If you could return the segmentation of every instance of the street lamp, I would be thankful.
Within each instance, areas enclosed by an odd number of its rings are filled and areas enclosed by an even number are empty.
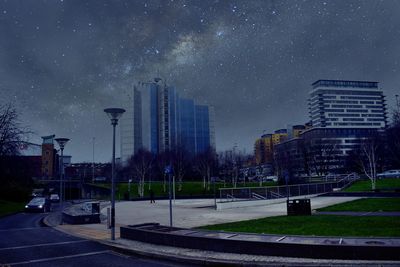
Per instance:
[[[61,152],[60,171],[61,171],[60,180],[60,205],[61,211],[62,213],[63,203],[63,185],[64,171],[63,152],[64,148],[66,144],[70,139],[66,138],[56,138],[55,140],[58,144],[60,148]]]
[[[108,116],[111,120],[111,124],[113,127],[113,140],[112,161],[112,177],[111,182],[112,180],[111,195],[111,239],[115,241],[115,183],[114,179],[115,175],[115,131],[119,119],[125,111],[124,109],[120,108],[106,108],[108,109],[104,109],[104,111]]]

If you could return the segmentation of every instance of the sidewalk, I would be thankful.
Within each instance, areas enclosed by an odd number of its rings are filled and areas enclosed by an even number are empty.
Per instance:
[[[171,260],[191,264],[227,266],[274,266],[278,265],[293,266],[353,266],[357,265],[368,266],[400,266],[400,262],[392,261],[371,261],[335,260],[262,256],[244,254],[224,253],[158,245],[128,240],[120,238],[120,226],[145,222],[161,222],[168,217],[167,201],[158,201],[157,205],[151,205],[146,201],[141,202],[119,202],[117,208],[116,241],[110,240],[110,231],[106,226],[105,222],[100,224],[74,225],[56,225],[59,214],[55,213],[48,216],[44,221],[48,225],[64,233],[99,242],[109,246],[113,250],[119,251],[125,254],[139,255],[147,257]],[[204,225],[224,221],[235,221],[261,216],[265,217],[284,214],[283,208],[285,204],[276,204],[269,207],[245,208],[221,211],[216,211],[208,207],[210,200],[177,201],[174,206],[174,213],[182,213],[174,217],[177,226],[189,228],[195,225]],[[327,198],[312,199],[313,209],[341,202],[352,200],[352,198]]]

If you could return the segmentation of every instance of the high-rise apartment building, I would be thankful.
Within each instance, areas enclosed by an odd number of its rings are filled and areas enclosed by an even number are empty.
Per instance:
[[[272,164],[273,160],[273,149],[272,134],[265,134],[260,137],[262,138],[257,139],[254,145],[254,154],[255,164],[258,165],[267,163]]]
[[[313,89],[310,94],[309,105],[310,116],[314,127],[341,128],[385,128],[387,123],[386,120],[386,106],[383,92],[378,87],[378,82],[356,81],[330,80],[318,80],[312,84]]]
[[[309,106],[312,128],[306,127],[300,131],[297,138],[291,139],[276,146],[274,158],[288,163],[285,170],[296,176],[318,175],[319,176],[331,173],[338,173],[346,171],[345,167],[351,153],[360,148],[360,144],[386,127],[387,119],[385,97],[377,82],[333,80],[318,80],[312,84],[309,101]]]
[[[272,135],[272,141],[273,145],[276,145],[288,139],[288,133],[287,129],[278,129],[280,130],[276,130]]]
[[[214,130],[214,112],[212,108],[207,105],[199,105],[192,99],[184,98],[180,97],[177,91],[174,87],[167,85],[161,78],[155,78],[154,81],[146,82],[139,82],[128,95],[126,99],[125,107],[127,111],[121,119],[121,158],[125,161],[141,148],[148,150],[154,154],[180,147],[184,149],[193,155],[203,152],[210,147],[215,149]]]

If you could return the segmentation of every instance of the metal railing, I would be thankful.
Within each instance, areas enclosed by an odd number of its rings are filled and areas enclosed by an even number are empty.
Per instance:
[[[298,184],[285,186],[257,187],[224,188],[219,188],[219,202],[249,201],[250,200],[262,200],[282,198],[306,195],[320,194],[334,191],[346,187],[359,178],[358,174],[354,173],[342,175],[340,180],[332,179],[334,181],[318,183]]]
[[[261,200],[266,199],[266,197],[265,197],[254,192],[253,191],[252,196],[253,198]]]

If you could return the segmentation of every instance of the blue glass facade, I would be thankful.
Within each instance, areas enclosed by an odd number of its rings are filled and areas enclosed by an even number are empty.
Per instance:
[[[196,138],[195,133],[196,135],[195,124],[195,107],[194,100],[190,99],[180,98],[179,103],[180,101],[179,111],[180,123],[179,134],[180,145],[184,147],[189,153],[194,154],[196,153]]]
[[[174,87],[169,87],[168,90],[168,94],[169,122],[169,128],[170,138],[169,142],[171,147],[176,147],[177,143],[177,95],[176,91]]]
[[[195,106],[196,116],[196,153],[201,153],[206,151],[210,146],[210,136],[209,115],[209,111],[208,106],[204,105],[197,105]]]
[[[157,85],[152,83],[149,87],[150,93],[150,150],[153,154],[157,154],[159,152],[158,147],[158,142],[159,124],[159,120],[158,111],[159,107],[158,102],[158,92]]]
[[[207,105],[196,105],[194,99],[185,98],[181,98],[175,88],[167,85],[162,79],[157,78],[153,81],[145,82],[139,82],[134,91],[134,99],[132,108],[125,117],[130,119],[130,123],[126,128],[130,131],[121,131],[121,149],[124,153],[124,160],[128,159],[132,153],[137,152],[140,148],[144,148],[154,154],[156,154],[179,147],[183,148],[192,155],[203,152],[211,146],[215,145],[213,141],[214,132],[211,128],[213,121],[210,121],[210,114],[214,114]]]

